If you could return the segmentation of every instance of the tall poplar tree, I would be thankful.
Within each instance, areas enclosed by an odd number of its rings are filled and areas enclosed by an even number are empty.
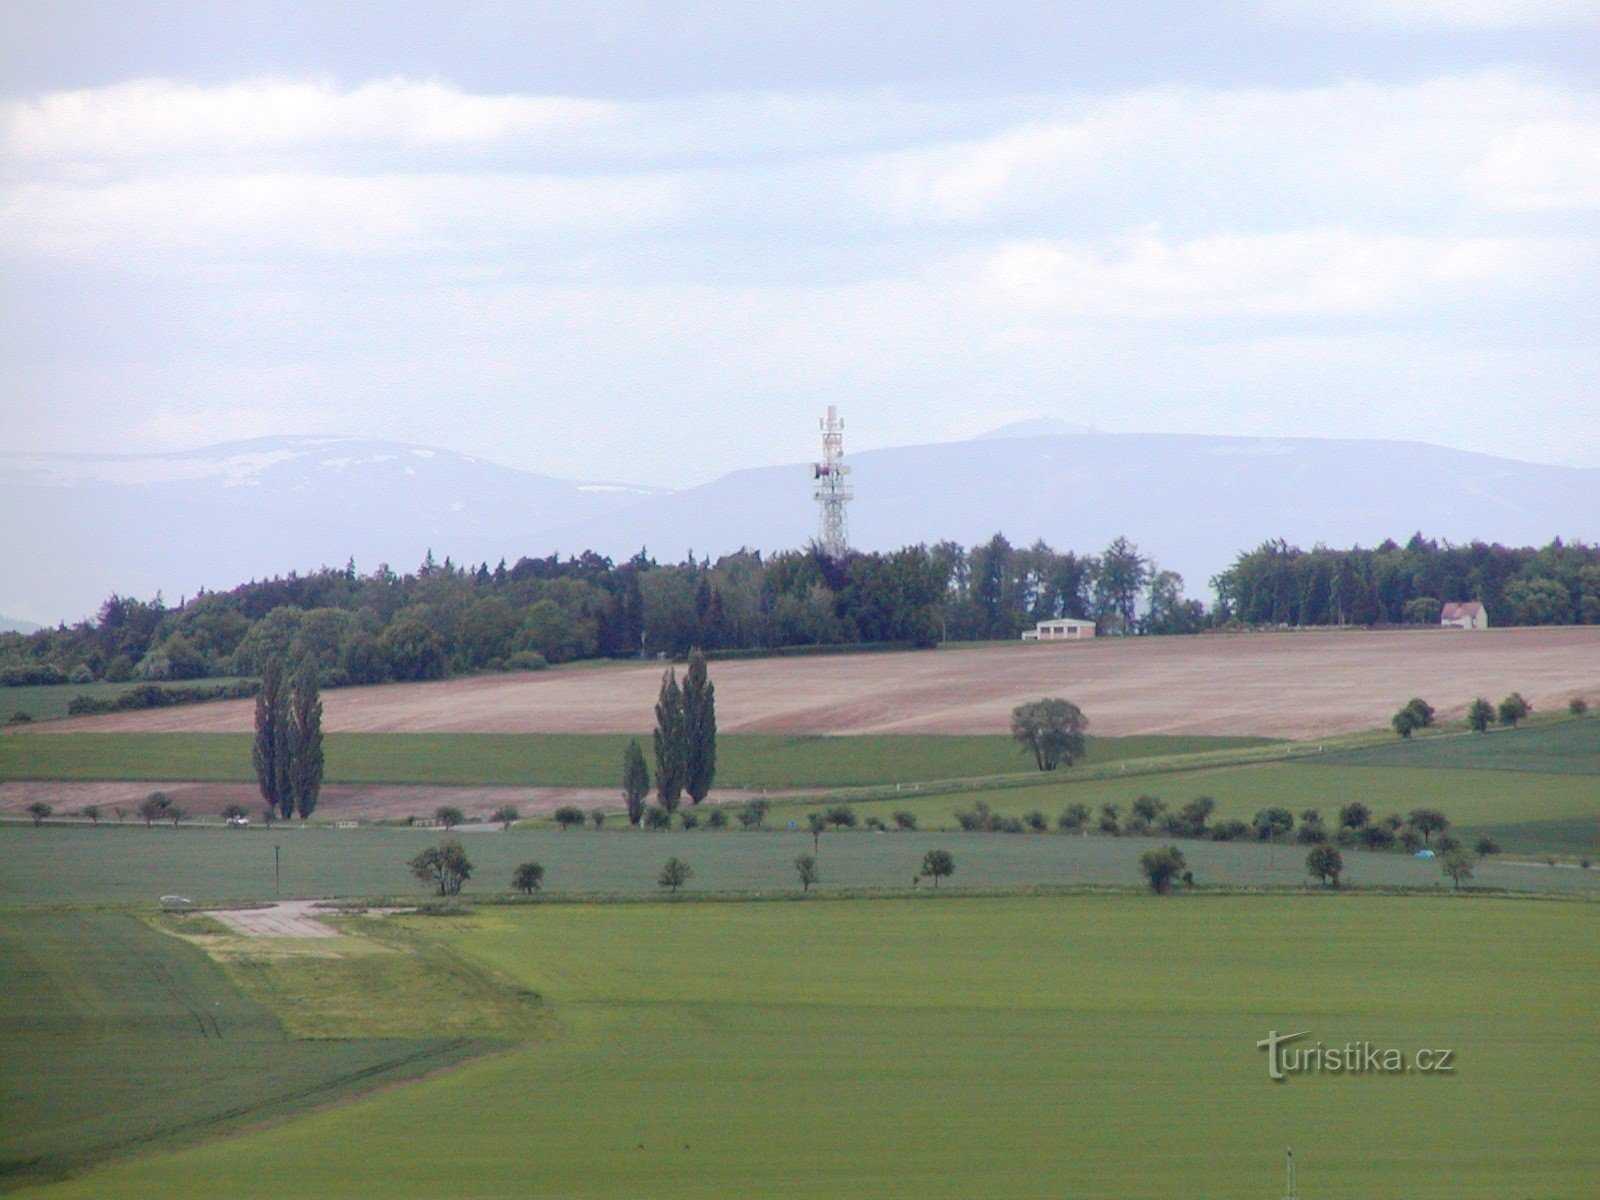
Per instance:
[[[716,770],[716,726],[714,686],[709,679],[706,658],[701,650],[697,649],[690,654],[683,689],[684,733],[684,787],[696,805],[704,800],[713,786]]]
[[[273,658],[264,665],[261,688],[256,697],[255,714],[255,738],[252,750],[252,759],[261,796],[270,809],[287,817],[293,809],[289,797],[289,732],[290,718],[281,662]]]
[[[676,811],[684,785],[685,747],[685,718],[682,692],[676,679],[675,669],[669,668],[663,679],[656,707],[656,727],[654,733],[654,748],[656,764],[656,791],[662,807],[669,812]]]
[[[321,727],[323,708],[319,693],[317,668],[313,659],[307,655],[296,672],[288,707],[290,716],[289,741],[291,749],[288,770],[293,811],[302,819],[308,818],[317,806],[323,774],[324,762]]]
[[[644,801],[650,789],[650,777],[644,756],[637,740],[632,740],[624,752],[622,786],[628,822],[635,826],[640,824],[644,811]]]

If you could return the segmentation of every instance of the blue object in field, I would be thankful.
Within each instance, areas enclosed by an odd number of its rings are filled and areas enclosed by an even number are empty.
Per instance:
[[[1435,857],[1435,853],[1430,849],[1423,849],[1414,853],[1414,857],[1421,859],[1430,859]]]

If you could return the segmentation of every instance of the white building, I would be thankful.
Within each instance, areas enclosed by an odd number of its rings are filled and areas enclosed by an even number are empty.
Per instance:
[[[1441,627],[1465,629],[1483,629],[1489,626],[1487,615],[1481,603],[1473,602],[1450,602],[1443,604],[1440,621]]]
[[[1022,632],[1020,639],[1038,641],[1078,640],[1096,637],[1095,621],[1067,618],[1039,622],[1034,629]]]

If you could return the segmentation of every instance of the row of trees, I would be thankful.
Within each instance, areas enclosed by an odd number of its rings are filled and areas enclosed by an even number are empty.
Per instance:
[[[256,697],[252,759],[261,796],[271,812],[286,820],[292,816],[308,818],[317,806],[324,769],[321,726],[323,709],[314,660],[303,659],[289,681],[280,662],[271,659],[263,669],[261,690]]]
[[[1235,563],[1211,581],[1218,598],[1212,621],[1258,625],[1312,625],[1437,624],[1443,602],[1481,600],[1493,625],[1600,624],[1600,546],[1558,539],[1541,548],[1517,548],[1474,542],[1460,546],[1423,538],[1419,532],[1403,546],[1389,540],[1374,548],[1332,549],[1319,545],[1307,551],[1277,539],[1239,556]]]
[[[204,592],[177,607],[113,595],[92,620],[30,634],[0,634],[0,684],[187,679],[228,675],[257,676],[275,659],[292,672],[301,659],[315,659],[324,685],[435,678],[466,671],[524,668],[591,657],[683,656],[697,646],[710,654],[860,644],[930,646],[941,640],[1011,639],[1040,620],[1062,616],[1094,618],[1116,632],[1193,632],[1206,620],[1199,602],[1183,600],[1181,578],[1158,569],[1127,539],[1118,539],[1099,556],[1056,551],[1043,543],[1019,549],[999,534],[973,549],[949,541],[834,559],[811,549],[765,556],[753,551],[663,565],[641,553],[619,564],[593,553],[466,567],[428,557],[414,572],[400,576],[386,566],[362,576],[353,565],[249,583],[225,592]]]

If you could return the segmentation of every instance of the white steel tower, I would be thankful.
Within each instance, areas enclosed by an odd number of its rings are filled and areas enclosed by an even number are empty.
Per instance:
[[[819,548],[830,557],[842,558],[848,549],[848,532],[846,505],[854,495],[846,479],[852,469],[843,462],[843,420],[838,417],[835,406],[829,405],[826,416],[819,423],[823,436],[823,460],[813,464],[813,476],[816,486],[814,497],[821,509]]]

